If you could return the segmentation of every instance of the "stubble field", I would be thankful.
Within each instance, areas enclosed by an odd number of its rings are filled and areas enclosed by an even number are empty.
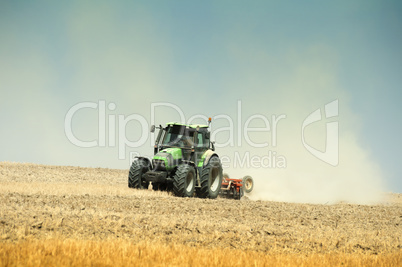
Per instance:
[[[93,168],[49,166],[0,162],[0,266],[78,265],[113,266],[235,266],[294,265],[321,266],[325,265],[360,266],[396,266],[402,263],[402,195],[391,193],[385,203],[371,206],[346,204],[324,205],[302,204],[261,201],[220,199],[177,198],[166,193],[146,190],[135,190],[127,188],[127,171]]]

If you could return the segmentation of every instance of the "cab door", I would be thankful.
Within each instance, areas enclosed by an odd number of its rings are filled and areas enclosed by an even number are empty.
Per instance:
[[[202,156],[207,149],[207,145],[205,141],[205,133],[201,132],[197,132],[197,134],[195,137],[195,148],[194,146],[195,152],[195,159],[194,161],[196,165],[197,167],[199,162]]]

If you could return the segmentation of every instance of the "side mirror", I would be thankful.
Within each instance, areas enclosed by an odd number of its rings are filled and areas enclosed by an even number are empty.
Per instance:
[[[153,133],[155,132],[155,125],[151,125],[150,132]]]

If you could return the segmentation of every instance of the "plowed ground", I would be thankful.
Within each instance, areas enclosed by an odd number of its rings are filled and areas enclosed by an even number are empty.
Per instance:
[[[53,265],[52,259],[60,258],[58,262],[67,265],[91,265],[95,263],[102,265],[125,265],[131,263],[142,265],[234,265],[295,264],[345,264],[358,265],[397,264],[401,262],[402,234],[402,196],[397,194],[388,195],[388,202],[372,206],[344,204],[328,205],[298,204],[260,201],[221,199],[177,198],[167,193],[147,190],[135,190],[127,188],[127,171],[89,168],[47,166],[1,162],[0,167],[0,266],[17,265]],[[105,258],[105,252],[99,252],[110,245],[109,249],[120,247],[127,252],[123,255],[116,255],[116,260]],[[14,257],[10,251],[30,251],[40,249],[43,253]],[[79,259],[80,252],[79,245],[97,254],[85,259]],[[171,256],[159,254],[158,250],[173,252]],[[49,251],[50,247],[58,247],[60,251]],[[203,250],[209,258],[198,256]],[[65,252],[66,246],[70,247],[70,254]],[[309,260],[318,258],[322,259],[317,262]],[[78,246],[74,251],[72,243]]]

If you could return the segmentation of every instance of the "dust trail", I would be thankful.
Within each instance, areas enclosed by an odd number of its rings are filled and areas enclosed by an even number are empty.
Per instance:
[[[281,138],[276,147],[270,147],[264,150],[250,147],[250,152],[261,157],[269,151],[274,151],[277,158],[271,157],[272,161],[278,161],[281,156],[286,160],[286,167],[271,166],[267,168],[245,168],[234,171],[243,175],[247,173],[253,175],[255,182],[255,189],[250,199],[255,200],[266,200],[292,202],[317,203],[333,203],[342,202],[365,204],[379,203],[384,192],[383,178],[380,168],[373,159],[369,150],[364,148],[358,137],[359,131],[353,126],[353,122],[346,106],[344,106],[343,115],[336,118],[339,122],[339,162],[338,166],[333,166],[313,156],[301,142],[301,123],[305,115],[295,116],[282,124],[278,134]],[[310,127],[305,133],[307,143],[321,151],[325,151],[326,121],[322,121]]]
[[[276,130],[276,145],[273,141],[273,134],[272,119],[269,131],[254,134],[251,139],[258,141],[269,141],[269,146],[262,148],[257,148],[249,145],[225,150],[228,154],[249,152],[253,156],[261,158],[265,156],[270,152],[275,153],[276,157],[273,161],[283,157],[286,161],[286,166],[281,168],[272,164],[268,167],[242,166],[233,158],[228,172],[233,173],[232,176],[241,177],[247,174],[253,175],[255,182],[255,188],[251,198],[255,200],[267,200],[291,202],[320,203],[334,203],[342,201],[351,203],[368,204],[380,202],[385,189],[383,175],[379,165],[375,161],[368,143],[364,141],[364,133],[360,129],[361,117],[366,114],[360,114],[353,107],[350,92],[339,84],[338,70],[336,65],[329,62],[335,62],[333,51],[319,48],[310,51],[291,56],[288,63],[289,69],[289,81],[276,85],[276,89],[270,98],[260,95],[260,100],[251,102],[243,101],[242,117],[246,119],[251,114],[260,114],[269,119],[272,114],[283,114],[287,117],[279,123]],[[324,152],[327,148],[326,140],[328,123],[338,122],[337,136],[338,144],[339,165],[333,166],[313,156],[302,142],[302,126],[307,117],[315,111],[319,112],[322,118],[304,128],[304,142],[318,151]],[[336,100],[338,101],[336,116],[326,116],[325,105]],[[262,120],[254,120],[254,127],[264,127]]]
[[[348,110],[345,106],[343,115],[338,117],[339,125],[339,162],[338,166],[333,166],[315,157],[306,149],[301,140],[301,124],[307,113],[289,118],[280,125],[278,132],[279,139],[277,147],[259,148],[248,148],[249,154],[262,158],[271,151],[271,166],[267,167],[262,166],[255,168],[249,167],[235,168],[230,172],[239,177],[248,174],[252,175],[255,181],[255,189],[250,199],[257,200],[266,200],[290,202],[315,203],[336,203],[341,201],[350,203],[369,204],[380,202],[384,191],[383,178],[380,168],[374,161],[369,150],[364,148],[358,137],[358,131],[352,126],[351,119],[347,118]],[[322,121],[305,131],[306,143],[319,150],[325,151],[326,121]],[[279,161],[281,157],[286,161],[286,165],[282,168],[274,163]],[[244,147],[243,151],[248,150]]]

